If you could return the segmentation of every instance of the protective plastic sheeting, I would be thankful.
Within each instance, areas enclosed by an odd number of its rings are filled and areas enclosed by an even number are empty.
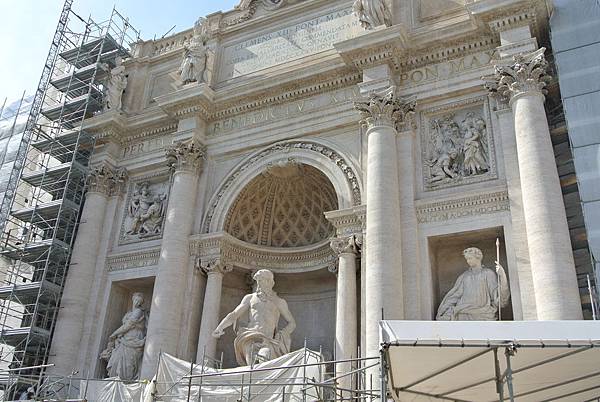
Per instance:
[[[600,323],[591,321],[458,322],[382,321],[380,325],[380,334],[384,354],[388,364],[388,387],[396,401],[497,401],[501,396],[508,401],[511,394],[518,401],[581,401],[600,397]]]

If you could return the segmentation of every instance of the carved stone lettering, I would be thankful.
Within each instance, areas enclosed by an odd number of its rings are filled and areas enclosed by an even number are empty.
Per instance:
[[[219,82],[245,75],[266,68],[330,49],[334,43],[349,39],[358,35],[361,31],[358,20],[353,16],[351,9],[344,9],[308,19],[291,26],[285,27],[250,38],[235,44],[224,47],[221,66],[219,70]]]

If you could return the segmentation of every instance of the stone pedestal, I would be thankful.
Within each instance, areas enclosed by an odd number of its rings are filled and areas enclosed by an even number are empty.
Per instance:
[[[357,358],[357,318],[357,283],[356,279],[358,247],[356,236],[352,235],[346,237],[336,238],[331,241],[331,247],[338,256],[338,260],[336,298],[335,360],[343,360]],[[336,364],[336,377],[348,373],[357,368],[357,364],[347,363]],[[338,384],[341,389],[354,389],[352,376],[346,376],[339,379]],[[345,398],[352,397],[348,392],[342,392]]]
[[[216,355],[217,339],[211,335],[219,323],[222,288],[222,284],[224,273],[232,271],[232,267],[225,264],[220,259],[216,259],[207,262],[202,265],[203,270],[207,276],[207,281],[198,341],[198,345],[196,358],[196,362],[199,363],[205,359],[216,359]]]
[[[178,355],[177,347],[179,338],[186,285],[189,251],[188,238],[191,232],[193,220],[190,211],[194,211],[196,199],[198,179],[204,155],[203,149],[194,142],[178,143],[167,150],[167,158],[173,171],[172,181],[165,221],[162,244],[149,319],[141,378],[150,378],[156,369],[160,352]]]
[[[378,356],[378,322],[383,316],[387,319],[404,319],[401,242],[398,166],[397,143],[396,145],[398,123],[403,121],[414,108],[414,103],[406,103],[396,95],[395,86],[385,91],[372,93],[369,98],[355,103],[355,107],[360,111],[367,128],[368,144],[366,228],[366,270],[365,287],[366,309],[365,348],[367,356]]]
[[[514,63],[508,66],[496,67],[496,74],[486,86],[494,93],[508,101],[513,110],[518,159],[527,237],[537,310],[537,319],[544,320],[582,319],[581,305],[567,221],[544,105],[544,88],[548,78],[546,74],[547,63],[544,57],[544,48],[532,53],[514,57]]]
[[[103,230],[108,198],[115,194],[120,185],[125,179],[125,172],[116,172],[105,164],[93,170],[88,178],[88,191],[81,217],[76,240],[74,246],[69,269],[61,302],[61,307],[54,335],[49,362],[56,365],[49,370],[51,375],[63,376],[69,374],[74,370],[80,371],[82,367],[77,367],[83,331],[89,299],[94,281],[95,271]]]

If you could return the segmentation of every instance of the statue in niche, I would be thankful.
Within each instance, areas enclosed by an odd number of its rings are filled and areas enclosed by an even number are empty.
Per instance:
[[[140,370],[145,342],[147,318],[147,313],[142,307],[144,300],[143,294],[135,292],[132,296],[132,309],[126,313],[122,320],[122,325],[110,335],[106,349],[100,354],[100,358],[107,361],[107,367],[108,377],[116,377],[126,381],[134,381],[139,379]]]
[[[426,166],[429,170],[427,181],[429,185],[433,185],[451,183],[487,173],[490,169],[488,158],[487,136],[485,120],[469,111],[459,125],[455,120],[455,115],[450,115],[437,119],[433,119],[431,123],[431,135],[429,141],[427,155],[425,162]]]
[[[183,85],[193,82],[201,83],[206,81],[207,59],[208,59],[207,46],[207,42],[209,38],[207,23],[206,19],[201,17],[196,22],[193,29],[193,36],[184,46],[184,53],[179,72]]]
[[[213,337],[220,338],[227,327],[232,326],[236,329],[237,322],[244,314],[249,313],[248,327],[237,327],[237,336],[234,341],[234,347],[237,361],[242,367],[274,359],[290,352],[291,342],[291,334],[296,327],[296,323],[288,308],[287,302],[281,298],[273,291],[274,277],[272,272],[263,268],[254,274],[253,278],[256,282],[256,291],[245,296],[237,307],[222,320],[213,333]],[[278,329],[278,323],[281,315],[287,322],[287,326],[282,329]]]
[[[469,268],[458,277],[454,286],[444,297],[438,309],[436,320],[445,321],[491,321],[498,320],[498,309],[507,306],[510,296],[510,292],[506,275],[502,266],[496,260],[496,267],[495,271],[482,266],[483,253],[480,249],[473,247],[465,249],[463,253]]]
[[[109,75],[107,89],[107,96],[105,102],[105,109],[109,110],[122,111],[122,97],[128,83],[128,77],[125,73],[125,68],[122,64],[121,58],[116,58],[116,67],[109,71]]]
[[[353,11],[359,20],[363,28],[369,30],[381,25],[390,26],[392,25],[392,16],[388,5],[385,0],[355,0],[353,7]]]
[[[158,235],[162,232],[162,224],[165,212],[165,205],[166,194],[152,194],[148,182],[142,182],[133,194],[128,209],[128,216],[132,219],[129,228],[126,233],[128,235],[136,235],[141,239]]]

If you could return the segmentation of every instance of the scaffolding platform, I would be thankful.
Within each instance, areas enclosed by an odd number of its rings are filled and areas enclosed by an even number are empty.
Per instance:
[[[59,199],[20,209],[12,212],[11,215],[21,221],[30,223],[41,226],[47,225],[49,221],[54,221],[58,219],[59,213],[63,210],[69,210],[75,213],[80,207],[72,201],[67,199]]]
[[[126,57],[130,56],[129,52],[118,43],[110,34],[91,40],[87,41],[81,45],[60,53],[59,57],[79,70],[93,64],[97,61],[108,64],[113,67],[115,66],[114,60],[118,57]]]
[[[59,264],[62,260],[66,260],[69,252],[69,245],[58,239],[46,239],[35,242],[30,242],[19,245],[15,245],[11,247],[5,246],[0,254],[9,259],[21,261],[27,264],[33,264],[50,257]]]
[[[36,141],[32,143],[32,147],[39,151],[39,152],[47,154],[64,163],[70,162],[73,158],[73,151],[75,146],[79,145],[83,146],[93,143],[93,138],[84,132],[78,129],[73,129],[71,130],[67,130],[52,138],[53,137],[44,136],[45,138]]]
[[[103,101],[103,94],[98,89],[91,87],[91,94],[82,95],[76,98],[66,100],[64,103],[42,109],[41,114],[49,120],[54,121],[60,121],[60,123],[67,128],[71,129],[80,125],[83,119],[96,112],[101,110]]]
[[[33,350],[39,346],[47,343],[50,337],[50,331],[35,326],[33,327],[23,327],[11,329],[3,329],[0,333],[4,344],[14,347],[21,345],[24,341],[29,340],[28,344]]]
[[[69,98],[75,98],[80,96],[87,95],[89,88],[90,82],[95,81],[101,81],[107,78],[107,71],[105,71],[99,63],[94,63],[80,69],[75,70],[70,73],[64,74],[49,82],[59,91],[66,94]]]
[[[21,304],[33,304],[41,291],[40,303],[46,304],[53,301],[56,297],[60,296],[61,287],[49,281],[38,281],[19,285],[14,284],[5,286],[0,286],[0,300],[8,300],[13,293],[17,296]]]
[[[31,172],[24,172],[21,179],[33,186],[38,187],[49,193],[54,194],[59,192],[64,189],[65,181],[78,178],[82,180],[89,170],[78,162],[65,162],[58,165],[47,167]]]

